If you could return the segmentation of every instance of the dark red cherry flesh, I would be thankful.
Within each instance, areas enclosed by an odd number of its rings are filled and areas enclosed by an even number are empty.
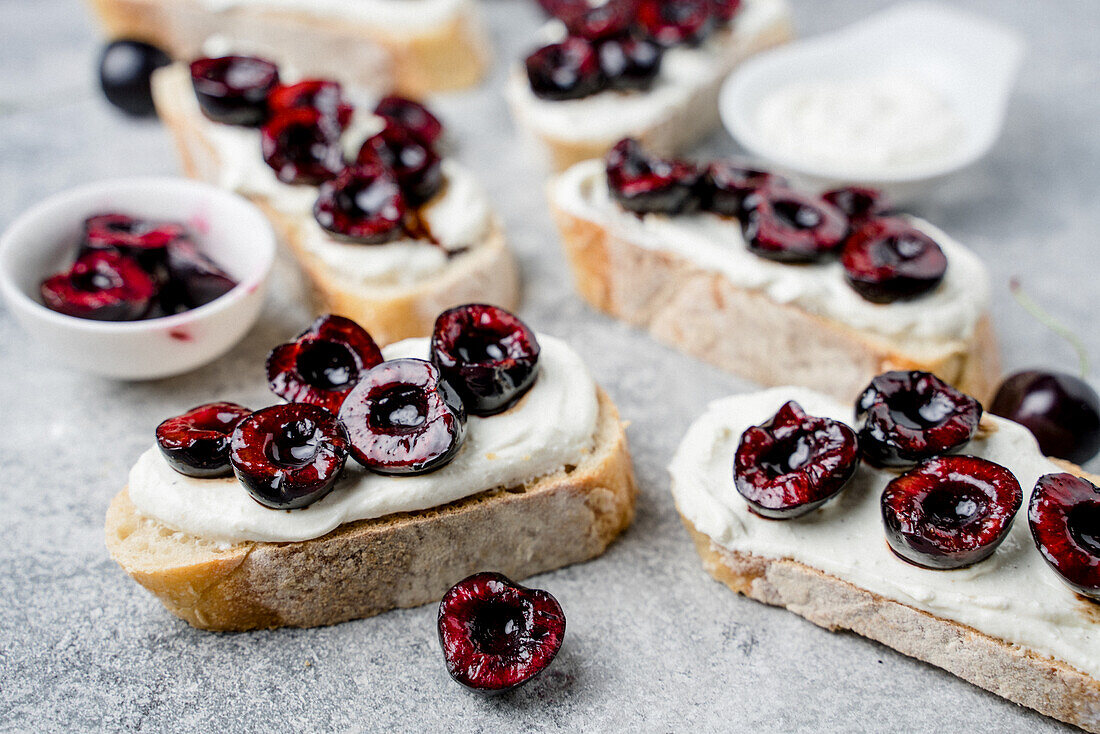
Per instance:
[[[442,189],[444,181],[441,158],[430,146],[423,143],[403,127],[390,123],[380,132],[365,141],[358,154],[357,162],[361,165],[368,164],[383,165],[393,172],[406,200],[413,206],[417,206],[429,200]]]
[[[269,387],[277,395],[290,402],[298,402],[321,406],[335,414],[365,373],[383,361],[381,352],[369,333],[352,320],[336,315],[323,315],[292,342],[275,347],[267,358],[266,369]]]
[[[366,468],[377,473],[397,475],[420,474],[435,470],[451,461],[458,452],[466,436],[466,413],[459,395],[440,375],[439,370],[429,362],[417,359],[399,359],[383,362],[364,374],[344,402],[339,415],[348,429],[354,458]]]
[[[866,221],[850,235],[842,251],[841,261],[848,283],[865,299],[874,303],[889,303],[919,297],[935,289],[942,281],[947,269],[947,259],[939,245],[930,237],[901,218],[874,218]]]
[[[290,184],[316,185],[336,177],[345,168],[343,149],[340,143],[341,128],[336,119],[312,107],[292,107],[274,113],[261,129],[261,149],[264,160],[274,171],[280,181]]]
[[[227,56],[218,58],[201,58],[192,62],[190,68],[193,86],[201,109],[206,116],[216,122],[246,126],[259,126],[267,117],[267,101],[269,93],[280,83],[277,65],[261,58],[242,56]]]
[[[470,304],[445,311],[436,320],[431,343],[431,359],[443,377],[459,394],[468,412],[480,416],[493,415],[509,408],[532,387],[538,375],[540,347],[533,331],[516,316],[498,307],[479,304]]]
[[[235,475],[257,502],[269,508],[286,510],[304,507],[321,499],[330,492],[343,470],[348,454],[348,438],[343,426],[336,417],[322,407],[298,403],[288,403],[265,408],[251,414],[235,428],[230,440],[230,461]]]
[[[1030,498],[1028,518],[1033,540],[1044,559],[1075,592],[1100,602],[1100,489],[1085,479],[1069,473],[1052,473],[1040,477]]]
[[[318,79],[308,79],[292,84],[281,84],[272,90],[268,98],[268,108],[272,116],[289,109],[307,108],[316,110],[328,119],[336,121],[340,130],[345,129],[350,122],[354,111],[354,107],[345,100],[342,87],[338,82]]]
[[[711,0],[641,0],[637,13],[637,23],[647,36],[660,45],[666,47],[681,45],[696,45],[704,41],[714,28],[716,19]]]
[[[381,244],[400,238],[405,232],[404,224],[407,214],[407,206],[399,184],[389,169],[377,163],[347,167],[338,177],[321,185],[313,216],[322,227],[337,238],[365,244]]]
[[[604,82],[597,53],[592,43],[580,37],[568,37],[562,42],[545,46],[530,54],[524,62],[532,92],[539,98],[556,101],[582,98],[594,94],[603,88]]]
[[[1032,432],[1044,454],[1081,464],[1094,457],[1100,449],[1100,396],[1086,381],[1069,373],[1028,370],[1012,374],[1002,382],[990,407],[990,412],[1022,424]]]
[[[231,475],[232,471],[229,460],[229,441],[234,429],[253,412],[237,404],[226,402],[217,402],[197,406],[180,415],[167,419],[158,425],[155,433],[158,446],[169,466],[177,472],[191,477],[206,478]]]
[[[100,57],[99,68],[100,87],[105,97],[112,105],[129,115],[137,117],[148,117],[156,114],[151,85],[152,74],[158,69],[171,63],[169,56],[160,48],[138,40],[120,39],[111,42],[104,49]]]
[[[524,587],[497,573],[482,572],[464,579],[450,589],[440,603],[437,620],[439,638],[448,672],[456,682],[479,693],[494,694],[510,690],[529,681],[550,665],[561,647],[565,635],[566,618],[558,601],[546,591]]]
[[[112,251],[133,257],[158,281],[163,279],[169,247],[186,240],[188,236],[183,225],[173,222],[157,222],[141,219],[118,213],[107,213],[86,218],[84,225],[84,235],[79,254],[95,251]]]
[[[429,147],[434,146],[443,134],[443,126],[439,119],[424,105],[416,101],[401,96],[391,95],[382,98],[376,106],[374,112],[388,122],[404,129],[422,144]]]
[[[982,413],[982,406],[976,399],[957,390],[930,373],[918,371],[891,371],[875,377],[857,400],[856,417],[860,424],[859,437],[864,459],[874,466],[908,466],[928,458],[958,450],[972,438],[978,427]]]
[[[907,562],[929,569],[953,569],[969,566],[988,558],[1003,541],[1022,502],[1022,490],[1014,475],[1004,467],[984,459],[970,456],[946,456],[930,459],[890,482],[881,496],[881,509],[888,543],[894,553]]]
[[[736,15],[740,9],[742,4],[742,0],[712,0],[711,4],[713,13],[716,19],[720,23],[729,23]]]
[[[759,426],[750,427],[741,437],[734,459],[735,486],[755,514],[772,519],[788,519],[809,513],[839,493],[859,466],[859,450],[856,434],[851,428],[835,420],[807,415],[797,402],[791,401],[783,405],[769,421]]]
[[[823,200],[780,187],[767,186],[755,190],[743,199],[742,231],[750,251],[759,256],[776,261],[799,263],[816,262],[839,251],[848,233],[848,220],[841,211]]]
[[[644,91],[650,89],[659,74],[664,50],[653,42],[628,36],[602,41],[598,47],[600,68],[608,86],[613,89],[624,91]]]
[[[886,215],[892,208],[889,201],[883,193],[877,189],[855,186],[851,186],[830,190],[822,194],[823,199],[842,211],[854,225],[875,217]]]
[[[601,4],[580,6],[566,10],[561,19],[565,25],[569,35],[583,38],[589,41],[596,42],[623,36],[627,33],[634,21],[637,8],[637,0],[609,0]]]
[[[699,202],[697,193],[699,173],[695,166],[687,162],[656,157],[646,153],[638,141],[629,138],[618,142],[606,156],[606,169],[610,194],[625,209],[641,214],[647,213],[678,214],[690,211],[698,207]]]
[[[706,210],[724,216],[741,217],[743,213],[744,198],[757,189],[768,186],[781,187],[787,184],[786,179],[772,172],[732,159],[722,159],[709,164],[700,183],[702,194],[702,207]]]
[[[44,304],[50,309],[69,316],[102,321],[131,321],[143,318],[149,311],[157,292],[157,283],[136,259],[116,252],[104,251],[90,251],[79,257],[69,271],[52,276],[41,283],[40,292]]]

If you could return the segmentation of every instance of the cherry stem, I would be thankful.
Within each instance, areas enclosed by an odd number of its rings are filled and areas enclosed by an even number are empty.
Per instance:
[[[1089,372],[1089,363],[1087,351],[1077,334],[1059,322],[1044,309],[1027,294],[1017,279],[1012,278],[1009,285],[1010,291],[1017,302],[1038,321],[1068,341],[1078,355],[1080,376],[1083,380]]]

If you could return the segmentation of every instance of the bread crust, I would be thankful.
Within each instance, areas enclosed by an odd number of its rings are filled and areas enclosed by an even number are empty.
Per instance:
[[[788,304],[777,303],[761,292],[738,287],[721,274],[701,268],[678,254],[638,246],[596,223],[551,205],[579,293],[595,308],[649,331],[656,339],[763,385],[799,384],[847,401],[852,399],[877,375],[892,369],[918,369],[932,372],[983,401],[992,396],[1000,374],[999,357],[989,315],[982,316],[970,340],[933,343],[895,340],[863,332]]]
[[[372,26],[286,10],[240,7],[218,12],[209,11],[195,0],[89,0],[107,33],[114,38],[137,38],[166,49],[174,58],[188,60],[201,55],[204,42],[211,36],[222,35],[264,48],[279,49],[279,58],[306,73],[339,79],[362,87],[419,97],[429,93],[471,87],[482,79],[489,62],[488,39],[476,16],[476,4],[470,3],[447,24],[417,34],[399,35]]]
[[[492,569],[517,580],[598,556],[632,522],[637,491],[625,434],[614,403],[600,390],[600,416],[594,450],[571,467],[522,487],[491,490],[433,509],[347,523],[321,538],[293,543],[248,542],[224,548],[168,528],[157,521],[140,516],[124,489],[113,499],[106,516],[106,543],[111,555],[136,581],[156,595],[168,610],[199,629],[233,631],[286,626],[309,627],[331,624],[437,601],[450,586],[471,573]]]
[[[407,338],[431,335],[437,315],[448,308],[471,302],[484,302],[514,311],[521,299],[518,268],[499,221],[494,218],[486,239],[465,252],[454,255],[443,271],[413,284],[372,287],[350,283],[305,248],[302,227],[315,226],[312,220],[302,221],[275,208],[265,197],[249,196],[268,217],[305,275],[314,312],[340,314],[356,321],[369,331],[377,342],[383,345]],[[214,183],[218,182],[221,163],[216,148],[195,122],[178,95],[191,92],[180,88],[177,68],[155,73],[153,84],[157,110],[175,142],[183,170],[187,176]]]

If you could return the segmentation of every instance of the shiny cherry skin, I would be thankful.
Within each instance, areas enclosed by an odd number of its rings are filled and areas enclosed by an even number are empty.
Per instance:
[[[44,304],[51,310],[74,317],[104,321],[129,321],[142,319],[150,310],[158,290],[158,284],[136,259],[116,252],[104,251],[92,251],[80,256],[68,271],[49,277],[41,283],[40,292]]]
[[[338,177],[321,185],[313,216],[321,227],[339,239],[365,244],[382,244],[400,238],[405,232],[405,225],[408,209],[402,190],[392,172],[378,162],[348,167]]]
[[[757,189],[768,186],[782,187],[787,185],[786,179],[774,173],[734,159],[723,159],[709,163],[700,182],[701,192],[701,205],[704,210],[724,216],[740,218],[743,214],[744,198]]]
[[[316,110],[330,120],[335,120],[339,129],[345,129],[350,122],[354,111],[353,106],[347,102],[341,85],[334,81],[318,79],[307,79],[289,85],[281,84],[272,90],[268,97],[268,108],[271,115],[290,109],[306,108]]]
[[[742,0],[712,0],[712,11],[717,21],[723,24],[731,22],[735,17],[741,8]]]
[[[291,107],[274,113],[261,129],[261,150],[265,163],[274,170],[277,178],[286,184],[316,185],[334,178],[345,169],[344,153],[340,143],[341,128],[336,119],[312,107]]]
[[[942,282],[948,266],[947,258],[941,248],[932,238],[903,219],[891,217],[866,219],[849,237],[843,248],[841,259],[847,281],[865,300],[881,304],[916,298],[931,292]]]
[[[848,186],[827,191],[820,197],[839,209],[849,218],[854,226],[872,218],[887,215],[893,207],[884,193],[877,189],[858,186]]]
[[[121,39],[110,42],[104,49],[99,60],[99,80],[101,89],[106,99],[113,105],[128,115],[136,117],[150,117],[156,113],[151,87],[152,74],[158,69],[171,63],[169,56],[160,48],[138,40]]]
[[[360,165],[369,164],[383,165],[393,172],[405,198],[411,206],[418,206],[430,200],[443,188],[444,182],[441,157],[430,146],[426,145],[403,127],[389,122],[383,130],[365,141],[358,154],[357,161]]]
[[[765,186],[751,192],[742,201],[742,232],[750,251],[763,258],[790,263],[813,263],[838,253],[848,235],[848,220],[840,210],[819,198],[805,195],[783,187]]]
[[[624,209],[640,214],[654,213],[674,215],[692,211],[699,206],[698,188],[700,175],[698,169],[692,164],[682,161],[657,157],[646,152],[638,141],[628,138],[617,143],[607,155],[605,162],[608,184],[611,195]]]
[[[557,101],[583,98],[596,93],[604,87],[604,78],[600,68],[599,57],[593,44],[584,38],[569,37],[561,42],[545,46],[528,55],[525,66],[530,86],[534,95],[542,99]]]
[[[207,478],[231,475],[232,471],[229,460],[229,442],[234,429],[253,412],[235,403],[217,402],[197,406],[180,415],[167,419],[158,425],[155,432],[157,445],[170,467],[178,473],[197,478]]]
[[[373,112],[391,124],[401,127],[414,137],[423,145],[430,147],[435,145],[443,135],[443,126],[439,119],[424,105],[414,100],[395,95],[391,95],[381,98]]]
[[[1079,377],[1063,372],[1028,370],[1012,374],[1002,382],[990,407],[990,412],[1022,424],[1034,434],[1044,454],[1081,464],[1094,457],[1100,449],[1100,397],[1090,385]]]
[[[1044,559],[1074,592],[1100,602],[1100,489],[1084,478],[1068,473],[1051,473],[1039,478],[1029,501],[1028,520],[1034,542]]]
[[[168,248],[166,261],[167,277],[160,290],[157,301],[165,314],[178,313],[203,306],[230,292],[238,283],[216,263],[204,254],[190,241],[182,240],[175,243]]]
[[[717,19],[712,0],[641,0],[637,12],[637,23],[649,38],[665,48],[680,45],[697,45],[703,42],[715,28]]]
[[[569,34],[593,42],[598,42],[625,36],[634,22],[638,0],[609,0],[601,4],[580,6],[565,11],[561,18]]]
[[[663,55],[663,48],[650,41],[629,36],[605,40],[600,43],[598,49],[600,67],[608,87],[622,91],[646,91],[652,87],[660,72]]]
[[[216,58],[201,58],[192,62],[190,68],[193,86],[202,112],[214,122],[246,126],[258,126],[266,120],[268,113],[267,102],[268,96],[279,84],[279,73],[276,65],[264,59],[245,56],[228,56]]]

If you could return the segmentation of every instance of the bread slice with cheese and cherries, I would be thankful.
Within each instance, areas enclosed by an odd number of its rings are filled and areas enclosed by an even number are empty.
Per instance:
[[[469,170],[449,157],[442,160],[442,185],[438,192],[412,212],[417,231],[380,245],[343,241],[327,232],[316,220],[312,211],[319,192],[316,186],[283,183],[263,157],[258,129],[220,123],[207,118],[199,107],[187,67],[176,64],[155,72],[153,84],[157,110],[176,143],[185,174],[217,184],[248,197],[265,212],[304,273],[316,311],[338,313],[361,323],[381,344],[429,334],[436,314],[447,308],[474,300],[513,309],[519,302],[519,272],[501,224],[482,185]],[[360,144],[380,131],[384,123],[374,115],[357,108],[341,139],[348,160],[354,161]]]
[[[150,42],[168,51],[176,59],[188,60],[202,55],[205,42],[212,38],[228,39],[263,54],[273,54],[305,74],[335,79],[380,93],[393,91],[413,96],[474,86],[483,77],[489,62],[488,39],[480,21],[477,1],[469,0],[89,0],[106,31],[112,38],[132,38]]]

